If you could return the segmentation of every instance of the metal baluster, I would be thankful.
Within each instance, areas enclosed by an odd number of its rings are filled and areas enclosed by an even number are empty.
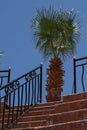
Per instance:
[[[77,93],[76,86],[76,59],[74,57],[73,62],[73,66],[74,72],[73,70],[74,74],[74,93]]]
[[[14,120],[14,111],[15,99],[15,91],[17,90],[14,90],[13,93],[13,97],[12,110],[12,123]]]
[[[37,92],[37,102],[40,102],[40,87],[39,78],[39,74],[37,77],[37,85],[38,83]]]
[[[25,107],[24,105],[26,111],[27,98],[27,81],[25,84]]]
[[[20,87],[18,87],[18,101],[17,110],[16,117],[16,121],[18,118],[19,112],[20,100]]]
[[[81,75],[82,85],[83,91],[85,91],[84,82],[84,65],[82,65],[82,77]]]
[[[36,100],[36,91],[37,93],[36,88],[36,77],[35,75],[34,84],[34,103],[35,105],[37,101]]]
[[[23,103],[23,85],[20,87],[22,87],[21,90],[22,88],[21,93],[21,109],[20,114],[21,116],[23,109],[22,111],[23,107],[22,109]]]
[[[42,63],[40,66],[40,104],[42,101]]]
[[[33,78],[32,81],[32,92],[31,103],[31,107],[33,104],[33,97],[34,99],[33,90],[34,89],[33,82]]]

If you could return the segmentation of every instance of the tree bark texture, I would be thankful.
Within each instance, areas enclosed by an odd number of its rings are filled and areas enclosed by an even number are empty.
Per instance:
[[[63,65],[62,61],[58,58],[54,58],[50,60],[50,64],[48,69],[47,70],[47,74],[48,76],[46,82],[46,86],[47,94],[46,98],[47,102],[56,101],[60,101],[61,99],[61,92],[63,91],[62,87],[64,83],[63,79],[64,73],[63,66],[61,65]]]

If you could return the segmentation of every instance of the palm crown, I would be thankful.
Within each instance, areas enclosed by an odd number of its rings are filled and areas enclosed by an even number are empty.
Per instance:
[[[72,55],[74,53],[76,46],[76,44],[78,40],[80,35],[79,28],[79,24],[75,22],[76,18],[76,12],[72,10],[70,11],[55,10],[52,8],[51,8],[48,10],[45,9],[37,10],[37,14],[35,18],[34,17],[32,26],[34,30],[34,35],[37,40],[36,47],[43,53],[44,57],[47,57],[52,56],[57,58],[58,57],[63,56],[61,57]]]

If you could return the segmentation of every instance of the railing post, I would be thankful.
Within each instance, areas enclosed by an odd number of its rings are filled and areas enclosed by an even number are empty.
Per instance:
[[[8,84],[10,81],[11,69],[9,67],[8,72]]]
[[[6,84],[10,82],[11,69],[10,68],[7,70],[0,70],[0,74],[1,72],[2,74],[0,77],[0,88],[5,85],[4,83],[4,79],[6,79]],[[5,93],[8,94],[8,88],[6,88]],[[8,96],[6,101],[7,103],[8,101]],[[1,91],[0,93],[0,98],[1,96]],[[8,74],[5,74],[6,73]],[[6,75],[3,75],[4,74]]]
[[[10,81],[11,70],[10,67],[7,71],[8,72],[7,79],[8,77],[7,82],[8,84]],[[5,90],[7,96],[6,98],[6,102],[8,105],[8,87],[7,90]]]
[[[77,93],[76,86],[76,60],[77,59],[73,58],[73,69],[74,81],[74,93]]]
[[[40,65],[40,104],[42,101],[42,62]]]

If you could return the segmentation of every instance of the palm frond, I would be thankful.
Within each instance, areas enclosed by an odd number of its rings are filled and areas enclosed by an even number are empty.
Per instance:
[[[3,55],[5,53],[2,51],[0,51],[0,55]]]

